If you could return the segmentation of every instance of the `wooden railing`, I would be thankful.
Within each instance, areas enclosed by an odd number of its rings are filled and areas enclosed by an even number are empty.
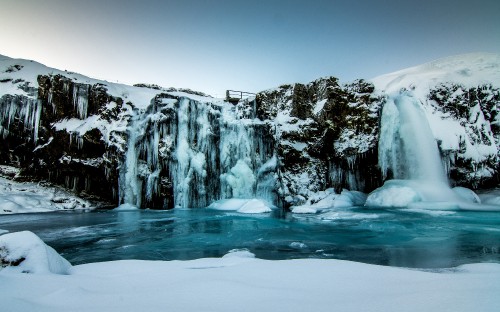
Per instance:
[[[257,95],[254,93],[242,91],[228,90],[226,92],[226,99],[227,101],[232,103],[236,103],[241,100],[245,98],[251,97]]]

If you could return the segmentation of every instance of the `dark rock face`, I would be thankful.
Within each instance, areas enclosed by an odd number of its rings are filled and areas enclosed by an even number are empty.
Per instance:
[[[141,84],[136,86],[158,91],[149,104],[140,109],[132,103],[111,94],[103,83],[85,84],[59,74],[38,76],[38,89],[22,81],[15,82],[27,95],[0,95],[0,137],[2,149],[0,163],[22,168],[21,179],[42,179],[61,185],[81,195],[94,197],[112,204],[129,203],[145,208],[166,209],[174,207],[204,207],[216,200],[234,197],[260,197],[285,207],[303,204],[317,192],[330,188],[369,192],[383,184],[378,161],[378,143],[381,111],[386,100],[369,81],[359,80],[342,85],[333,77],[319,79],[307,84],[283,85],[276,89],[257,93],[255,100],[243,100],[234,105],[209,99],[205,102],[192,99],[188,96],[205,97],[202,93],[189,90],[165,89],[158,86]],[[438,142],[442,156],[453,184],[471,187],[497,186],[499,182],[498,148],[500,140],[499,114],[500,91],[490,85],[468,88],[448,83],[430,91],[427,104],[441,117],[454,122],[461,135],[455,147],[443,141]],[[14,66],[6,70],[18,71],[23,69]],[[0,83],[15,83],[9,80]]]
[[[275,124],[274,136],[280,163],[279,171],[281,182],[280,194],[291,205],[300,204],[313,193],[331,187],[338,189],[347,188],[353,190],[369,191],[382,183],[377,166],[377,145],[379,114],[383,99],[373,95],[374,87],[370,83],[360,80],[348,85],[340,86],[336,78],[330,77],[317,80],[307,85],[297,84],[293,86],[287,85],[257,94],[257,115],[271,124]]]
[[[106,201],[115,202],[117,198],[117,187],[118,183],[116,171],[121,152],[115,145],[106,144],[104,134],[97,128],[92,129],[81,135],[58,129],[53,125],[64,120],[82,120],[91,115],[99,114],[110,121],[129,118],[120,115],[125,111],[122,100],[108,95],[105,88],[98,84],[92,85],[78,84],[60,75],[38,77],[39,86],[36,100],[23,96],[14,96],[4,95],[1,99],[0,109],[12,109],[10,121],[4,119],[2,123],[4,152],[1,153],[2,163],[15,165],[23,169],[21,173],[26,179],[43,179],[66,187],[82,195],[93,196]],[[113,108],[108,109],[106,105],[112,102],[116,104]]]
[[[473,88],[467,88],[458,84],[442,84],[430,91],[429,98],[437,104],[436,110],[441,111],[445,117],[458,123],[465,131],[459,136],[459,146],[455,149],[445,146],[439,141],[441,153],[447,165],[447,170],[452,184],[466,186],[472,188],[493,187],[498,185],[500,168],[498,161],[498,149],[500,142],[499,110],[500,106],[500,90],[490,85],[483,85]]]

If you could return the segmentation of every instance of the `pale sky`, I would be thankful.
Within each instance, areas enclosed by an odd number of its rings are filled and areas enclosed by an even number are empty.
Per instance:
[[[9,57],[32,59],[51,67],[73,71],[99,79],[130,84],[142,82],[158,84],[162,86],[189,88],[222,97],[226,89],[256,92],[286,83],[300,82],[305,83],[323,76],[337,76],[343,83],[358,78],[368,78],[452,55],[473,52],[487,52],[500,53],[500,0],[494,0],[412,0],[353,0],[349,1],[291,0],[287,1],[171,0],[0,0],[0,53]]]

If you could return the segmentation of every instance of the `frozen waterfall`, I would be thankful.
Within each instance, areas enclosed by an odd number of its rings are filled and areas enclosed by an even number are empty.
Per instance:
[[[434,202],[447,203],[439,206],[451,209],[457,208],[458,197],[449,186],[442,163],[438,147],[421,104],[411,93],[404,92],[390,97],[384,107],[382,112],[380,137],[379,142],[379,163],[384,179],[389,177],[393,179],[386,181],[384,185],[370,194],[367,200],[366,206],[395,207],[405,207],[420,202]]]
[[[402,94],[389,99],[382,110],[381,131],[379,143],[379,162],[384,178],[387,178],[390,172],[394,179],[417,180],[422,180],[443,183],[447,183],[447,177],[446,177],[437,145],[426,117],[421,105],[417,99],[407,94]]]
[[[277,164],[274,154],[274,144],[266,125],[259,120],[242,114],[240,110],[252,108],[247,102],[234,105],[224,102],[216,103],[200,102],[185,97],[175,98],[166,96],[154,99],[146,111],[136,113],[129,123],[128,136],[128,146],[120,170],[120,203],[152,208],[192,207],[206,207],[216,200],[235,198],[259,198],[274,204],[276,200],[275,171]]]

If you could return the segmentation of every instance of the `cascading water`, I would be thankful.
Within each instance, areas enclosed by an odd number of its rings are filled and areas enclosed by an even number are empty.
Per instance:
[[[389,98],[382,111],[380,140],[379,141],[379,162],[384,178],[390,177],[394,180],[387,180],[384,186],[371,193],[367,200],[367,206],[397,207],[405,206],[417,202],[440,202],[453,203],[459,201],[458,197],[449,186],[442,164],[437,144],[434,138],[424,111],[419,101],[409,93],[402,93]]]
[[[385,105],[382,113],[381,132],[379,143],[379,162],[385,179],[391,172],[394,179],[403,179],[422,180],[443,183],[447,183],[447,179],[442,164],[438,148],[424,112],[418,100],[410,96],[403,94],[389,100]]]

